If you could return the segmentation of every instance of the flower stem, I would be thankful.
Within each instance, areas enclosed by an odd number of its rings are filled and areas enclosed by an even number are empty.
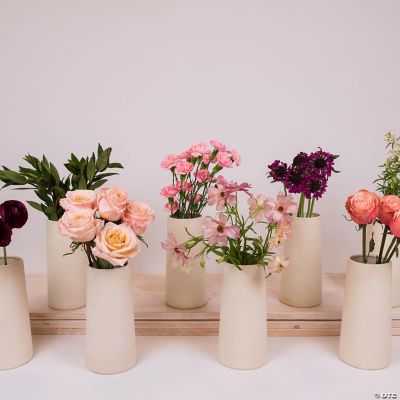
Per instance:
[[[7,252],[6,247],[3,247],[4,263],[4,265],[8,265],[7,260]]]
[[[383,265],[384,264],[388,262],[388,258],[391,253],[392,249],[395,244],[397,240],[396,236],[395,238],[394,236],[388,248],[382,261]]]
[[[307,201],[307,209],[306,218],[310,218],[311,205],[311,201],[309,198]]]
[[[387,236],[387,235],[389,228],[388,226],[385,226],[384,230],[380,247],[380,249],[377,262],[379,264],[383,263],[382,262],[382,258],[384,249]]]
[[[367,264],[366,247],[366,229],[367,225],[363,224],[365,225],[362,225],[362,253],[363,263]]]
[[[301,193],[299,203],[299,205],[297,217],[304,217],[304,206],[305,198],[304,193]]]
[[[394,254],[398,251],[399,244],[400,242],[399,238],[394,238],[394,239],[396,242],[396,244],[390,254],[386,261],[386,263],[389,263]]]

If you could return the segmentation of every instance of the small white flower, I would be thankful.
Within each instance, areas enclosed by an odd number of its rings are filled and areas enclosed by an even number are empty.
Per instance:
[[[389,144],[395,144],[397,142],[397,138],[395,134],[389,131],[389,132],[386,133],[384,137],[386,142]]]

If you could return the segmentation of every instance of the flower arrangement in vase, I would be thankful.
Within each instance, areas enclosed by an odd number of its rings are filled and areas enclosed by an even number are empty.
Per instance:
[[[0,205],[0,245],[3,249],[3,257],[0,257],[0,327],[0,370],[11,369],[26,363],[32,358],[33,352],[31,330],[26,289],[24,267],[23,259],[19,257],[11,257],[7,255],[7,248],[11,242],[14,229],[22,228],[26,223],[28,219],[28,213],[24,204],[15,200],[8,200]]]
[[[59,201],[65,197],[67,192],[75,190],[95,190],[107,182],[107,178],[117,174],[109,170],[123,168],[121,164],[110,162],[112,148],[104,148],[99,144],[96,152],[89,157],[78,157],[73,153],[64,165],[68,174],[63,178],[54,164],[44,156],[40,159],[29,154],[24,157],[28,165],[19,167],[16,171],[4,166],[0,172],[0,181],[4,182],[4,187],[12,187],[33,190],[39,201],[27,201],[33,208],[43,213],[47,219],[47,268],[48,290],[48,303],[51,308],[66,310],[79,308],[84,306],[86,302],[86,275],[85,254],[79,251],[68,257],[63,256],[69,248],[70,242],[68,238],[58,235],[57,221],[64,215],[64,210]]]
[[[167,201],[165,208],[170,214],[167,224],[167,231],[169,244],[183,242],[188,238],[187,229],[194,233],[200,233],[203,218],[202,213],[207,204],[209,192],[213,192],[221,171],[225,168],[231,168],[235,165],[240,165],[240,155],[234,150],[229,150],[224,144],[212,139],[210,146],[204,143],[196,143],[179,155],[169,155],[161,162],[161,167],[169,171],[172,177],[171,184],[162,188],[160,193]],[[166,265],[166,304],[172,307],[180,309],[191,309],[201,307],[207,303],[206,273],[205,268],[200,268],[200,263],[192,258],[184,263],[179,261],[184,259],[167,256]]]
[[[285,255],[291,259],[291,266],[282,273],[280,283],[279,298],[283,303],[297,307],[313,307],[319,305],[322,300],[322,244],[321,240],[322,230],[322,220],[319,214],[314,213],[315,202],[322,198],[327,188],[328,182],[333,173],[339,173],[335,168],[335,160],[340,156],[325,152],[320,147],[317,151],[310,153],[301,152],[296,155],[290,165],[277,159],[268,166],[268,176],[274,182],[279,182],[283,184],[285,193],[300,194],[299,203],[296,215],[293,219],[293,223],[291,239],[285,245]]]
[[[88,190],[69,191],[60,202],[65,211],[58,223],[61,234],[69,237],[72,241],[72,253],[82,246],[86,254],[89,265],[88,269],[86,323],[86,351],[88,368],[92,371],[105,374],[118,373],[129,369],[135,364],[136,354],[131,274],[128,262],[140,252],[140,241],[144,242],[143,235],[148,227],[155,219],[154,213],[147,204],[129,200],[126,192],[118,188],[103,188],[98,193]]]
[[[339,353],[342,360],[348,364],[363,369],[380,369],[386,367],[390,362],[391,332],[391,291],[392,281],[391,260],[398,251],[400,232],[400,198],[393,195],[386,195],[381,198],[376,194],[367,190],[361,190],[348,197],[345,206],[351,220],[357,224],[358,230],[362,232],[362,252],[349,258],[346,277],[345,294],[342,316]],[[367,226],[373,223],[384,225],[383,234],[379,250],[374,255],[375,241],[373,235],[368,241],[367,234]],[[393,237],[385,251],[385,243],[389,235]]]
[[[298,207],[291,197],[280,193],[276,199],[268,198],[261,194],[255,195],[250,193],[250,185],[246,183],[238,184],[219,177],[214,187],[209,191],[208,204],[216,206],[217,212],[215,217],[205,217],[200,235],[194,235],[188,230],[189,239],[178,245],[171,236],[163,247],[179,262],[184,263],[188,261],[191,252],[204,263],[206,257],[210,254],[217,256],[217,262],[224,264],[224,279],[220,317],[219,344],[219,357],[221,362],[228,367],[239,369],[252,369],[260,367],[266,362],[267,352],[266,290],[265,277],[274,272],[279,272],[288,265],[289,261],[279,254],[281,243],[287,239],[291,229],[291,215]],[[241,191],[248,196],[249,213],[243,216],[239,211],[238,195]]]

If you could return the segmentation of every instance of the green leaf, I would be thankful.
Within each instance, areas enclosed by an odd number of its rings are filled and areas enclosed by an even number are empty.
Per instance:
[[[78,188],[84,190],[88,189],[87,188],[87,183],[85,178],[84,175],[81,175],[79,182],[79,184]]]
[[[105,170],[107,168],[109,161],[109,153],[106,151],[105,151],[101,153],[97,160],[96,165],[97,169],[101,172]]]
[[[50,170],[51,174],[54,179],[57,185],[60,181],[60,177],[58,172],[55,166],[51,163],[50,164]]]
[[[41,212],[43,211],[42,208],[41,204],[38,203],[33,201],[27,201],[28,204],[35,209]]]
[[[100,143],[98,144],[98,148],[97,153],[99,158],[100,156],[103,152],[104,151]]]
[[[120,163],[111,163],[107,166],[110,168],[124,168],[122,164]]]
[[[98,257],[97,260],[97,262],[99,269],[111,269],[112,267],[112,265],[107,261],[103,259]]]
[[[27,183],[26,182],[26,178],[21,174],[17,172],[9,170],[4,170],[1,175],[8,179],[15,184],[19,184],[18,185]]]
[[[93,190],[97,189],[103,185],[107,182],[107,179],[102,179],[98,181],[97,181],[91,185],[90,189]]]
[[[96,168],[95,163],[93,159],[90,159],[90,160],[87,166],[86,170],[86,174],[89,181],[92,181],[94,177],[96,172]]]

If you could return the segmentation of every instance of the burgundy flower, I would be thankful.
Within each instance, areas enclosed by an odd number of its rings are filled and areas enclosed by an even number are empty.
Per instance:
[[[310,160],[315,171],[322,175],[329,177],[332,173],[334,169],[334,161],[335,157],[331,153],[325,152],[320,149],[320,150],[310,154]]]
[[[299,152],[294,158],[292,163],[292,167],[297,168],[307,169],[309,167],[310,163],[310,159],[308,154],[304,152]]]
[[[327,178],[323,176],[318,175],[318,173],[314,172],[308,177],[307,178],[304,187],[304,191],[303,191],[306,198],[309,199],[313,198],[317,199],[321,198],[324,193],[325,193],[327,186]]]
[[[287,164],[279,160],[275,160],[272,164],[268,165],[269,170],[269,175],[273,180],[275,182],[283,182],[286,176],[288,169],[288,168]]]
[[[290,192],[288,193],[300,193],[304,190],[305,176],[305,171],[299,168],[289,167],[288,171],[285,178],[284,184],[285,188]]]
[[[12,230],[5,220],[3,220],[5,219],[0,217],[0,247],[4,247],[8,246],[11,242]]]
[[[27,209],[24,204],[19,201],[15,200],[9,200],[0,205],[0,215],[5,221],[11,229],[20,228],[26,224],[28,218],[28,214]]]

